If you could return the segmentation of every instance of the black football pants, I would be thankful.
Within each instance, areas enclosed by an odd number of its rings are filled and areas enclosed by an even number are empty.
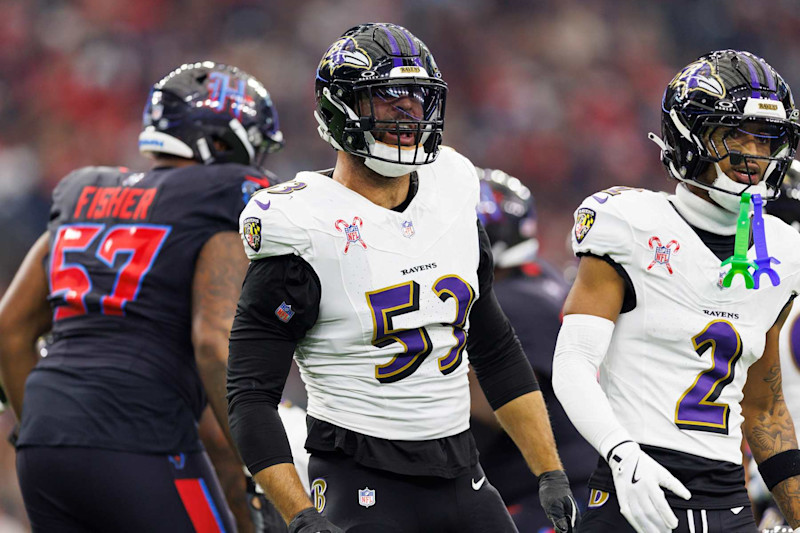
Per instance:
[[[309,478],[312,484],[312,502],[332,522],[349,533],[511,533],[517,530],[497,490],[488,482],[480,465],[476,464],[469,473],[454,479],[447,479],[433,476],[413,477],[365,467],[343,454],[312,454],[309,464]]]
[[[686,509],[672,508],[679,521],[678,527],[672,533],[758,533],[750,505],[731,509]],[[578,533],[635,533],[634,529],[620,513],[618,500],[614,494],[603,493],[608,496],[600,507],[591,507],[583,514]]]

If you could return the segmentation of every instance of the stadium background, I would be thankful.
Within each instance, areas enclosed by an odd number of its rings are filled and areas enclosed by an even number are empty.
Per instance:
[[[0,295],[6,288],[28,248],[46,226],[50,192],[61,177],[74,168],[86,165],[122,164],[134,168],[147,168],[136,147],[144,99],[150,85],[180,63],[206,59],[236,65],[264,81],[277,107],[288,147],[270,159],[267,166],[286,179],[301,169],[327,168],[335,161],[331,148],[318,139],[312,114],[314,71],[323,51],[344,30],[361,21],[389,21],[404,25],[429,45],[449,86],[444,140],[482,166],[500,168],[521,179],[534,192],[538,206],[541,255],[567,270],[572,260],[566,244],[573,210],[590,192],[620,184],[658,189],[672,189],[658,160],[658,149],[645,136],[648,131],[658,131],[660,94],[677,69],[711,49],[743,48],[766,58],[798,92],[800,85],[800,11],[795,0],[727,1],[697,0],[208,0],[3,0],[0,21],[0,280]],[[27,530],[18,489],[11,446],[0,445],[0,533]],[[0,417],[0,432],[9,432],[13,421],[8,413]]]

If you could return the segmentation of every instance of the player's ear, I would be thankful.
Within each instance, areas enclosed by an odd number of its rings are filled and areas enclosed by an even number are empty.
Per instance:
[[[228,152],[231,148],[228,143],[221,139],[216,136],[213,141],[213,146],[216,152],[220,153],[221,152]]]

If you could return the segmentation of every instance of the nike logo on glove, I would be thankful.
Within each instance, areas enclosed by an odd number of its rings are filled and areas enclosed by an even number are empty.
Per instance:
[[[480,489],[485,482],[486,480],[486,476],[484,476],[478,481],[471,480],[472,489],[476,491]]]
[[[631,478],[631,482],[632,484],[636,484],[641,478],[636,479],[636,473],[638,466],[639,460],[637,459]]]

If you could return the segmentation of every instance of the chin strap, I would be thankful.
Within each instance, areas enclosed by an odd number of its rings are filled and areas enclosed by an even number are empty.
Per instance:
[[[733,279],[737,274],[744,277],[746,289],[760,289],[760,281],[761,274],[767,274],[774,287],[780,284],[779,274],[769,265],[781,263],[776,258],[769,256],[767,249],[764,225],[763,210],[763,200],[760,194],[751,195],[747,193],[743,193],[740,200],[734,248],[734,255],[722,262],[721,267],[731,265],[730,269],[723,279],[723,287],[730,287]],[[756,250],[756,261],[747,259],[747,252],[749,247],[751,226],[750,215],[750,207],[751,197],[754,208],[752,227],[753,231],[753,239]],[[754,269],[755,276],[749,272],[750,267]]]

